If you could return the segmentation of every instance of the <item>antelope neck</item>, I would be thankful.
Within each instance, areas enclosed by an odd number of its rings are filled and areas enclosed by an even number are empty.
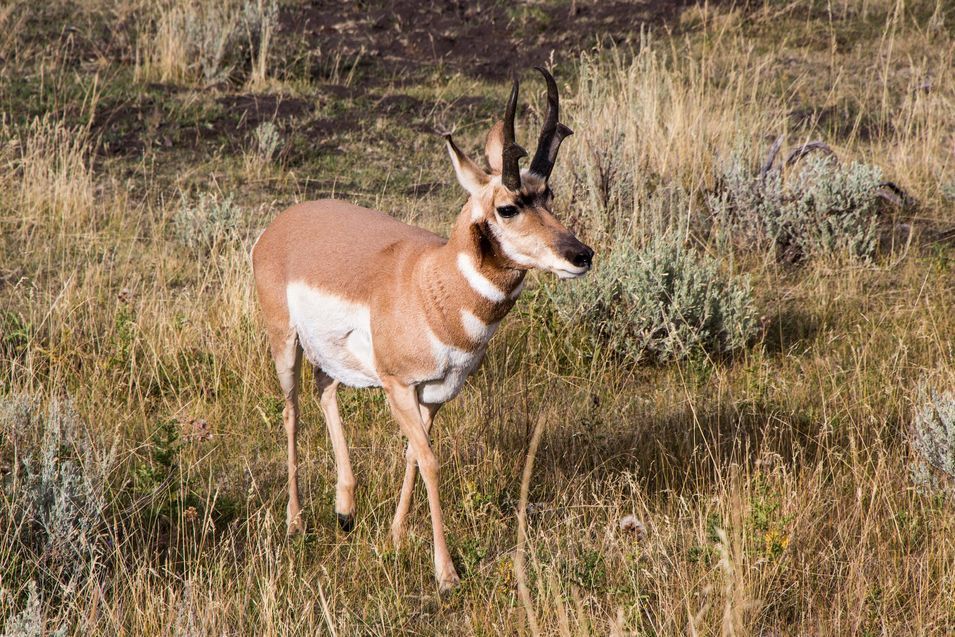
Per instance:
[[[458,218],[448,242],[435,250],[422,262],[423,266],[419,273],[430,328],[442,342],[464,349],[471,349],[481,346],[490,338],[497,324],[513,306],[522,288],[525,271],[514,267],[503,257],[483,223],[471,221],[469,204]]]

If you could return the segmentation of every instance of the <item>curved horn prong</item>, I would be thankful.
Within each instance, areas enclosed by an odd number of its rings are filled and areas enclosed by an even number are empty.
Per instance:
[[[507,103],[503,129],[504,143],[502,151],[502,185],[514,191],[520,190],[521,185],[519,160],[528,154],[525,150],[515,142],[515,121],[517,102],[519,90],[519,82],[516,78],[513,83],[512,90]]]
[[[559,122],[559,96],[556,82],[551,74],[542,67],[533,67],[543,76],[547,86],[547,94],[548,108],[541,131],[535,155],[530,166],[530,171],[547,179],[552,172],[560,145],[564,138],[573,134],[572,130]]]

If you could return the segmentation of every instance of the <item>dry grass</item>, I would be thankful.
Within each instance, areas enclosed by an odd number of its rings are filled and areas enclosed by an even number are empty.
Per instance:
[[[763,328],[759,341],[739,358],[634,367],[594,349],[588,336],[560,323],[540,276],[508,320],[467,389],[441,413],[435,437],[450,541],[464,578],[461,590],[441,599],[432,580],[428,517],[419,491],[405,550],[389,548],[388,527],[403,469],[402,443],[379,392],[344,391],[341,404],[358,483],[358,527],[347,537],[336,531],[332,513],[334,462],[315,398],[306,397],[300,455],[310,534],[288,541],[284,528],[284,448],[277,389],[252,292],[247,250],[257,231],[286,203],[315,193],[295,166],[257,163],[238,153],[148,150],[133,158],[101,156],[79,92],[61,88],[48,114],[34,121],[14,111],[3,132],[0,185],[0,401],[27,394],[44,405],[71,396],[95,451],[88,463],[114,450],[108,477],[109,512],[96,536],[102,550],[83,575],[63,583],[44,571],[44,557],[18,550],[11,479],[33,443],[1,438],[0,623],[26,607],[30,581],[38,582],[40,620],[76,635],[322,634],[949,635],[955,630],[955,518],[950,503],[914,488],[909,479],[910,449],[905,437],[923,379],[942,389],[955,387],[953,248],[937,232],[955,225],[944,187],[955,182],[952,12],[940,2],[840,2],[830,13],[809,11],[804,3],[770,3],[750,13],[692,9],[683,20],[690,30],[678,37],[652,36],[635,56],[612,50],[561,70],[572,136],[555,175],[559,211],[603,252],[623,235],[640,241],[659,230],[681,228],[693,243],[753,280]],[[791,144],[824,137],[846,158],[875,164],[920,200],[914,215],[895,210],[889,216],[916,229],[912,249],[883,252],[873,264],[822,260],[796,268],[717,244],[695,232],[720,159],[749,143],[757,161],[779,133]],[[374,168],[375,179],[363,189],[355,164],[323,165],[333,189],[442,230],[461,203],[456,191],[411,198],[389,180],[452,181],[437,145],[417,142],[396,148],[364,136],[348,149]],[[228,237],[195,249],[173,235],[176,212],[203,193],[234,197],[247,214]],[[162,45],[129,57],[104,78],[203,84],[169,34]],[[481,90],[502,97],[507,87],[456,78],[427,91]],[[62,87],[89,71],[63,62],[45,86]],[[12,74],[0,73],[0,98],[15,103]],[[165,98],[185,108],[203,96],[187,90]],[[644,523],[646,534],[620,528],[626,514]],[[16,64],[40,64],[25,44]],[[168,3],[162,11],[185,11],[191,3]],[[467,130],[475,147],[485,124]]]
[[[248,89],[255,91],[267,90],[270,81],[269,58],[277,22],[277,5],[275,0],[229,0],[225,2],[213,2],[206,0],[168,0],[157,3],[132,3],[140,23],[135,53],[135,77],[142,82],[161,82],[202,86],[224,81],[234,72],[248,72]],[[236,68],[247,63],[248,69]]]

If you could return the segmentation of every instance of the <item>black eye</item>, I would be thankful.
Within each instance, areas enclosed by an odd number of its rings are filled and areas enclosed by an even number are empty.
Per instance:
[[[505,205],[497,208],[497,213],[503,218],[511,218],[515,216],[519,213],[519,209],[513,205]]]

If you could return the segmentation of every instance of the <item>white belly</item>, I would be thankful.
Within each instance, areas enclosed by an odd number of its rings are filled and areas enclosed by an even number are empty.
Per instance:
[[[287,289],[287,299],[291,323],[297,333],[306,358],[333,378],[348,386],[359,387],[379,386],[381,382],[376,372],[372,347],[368,306],[352,302],[300,282],[292,282]]]
[[[419,383],[418,390],[419,400],[425,403],[434,404],[443,403],[455,397],[460,391],[469,376],[478,366],[483,359],[487,344],[483,344],[474,351],[467,351],[446,344],[438,340],[434,335],[430,334],[433,355],[436,365],[435,376]]]

